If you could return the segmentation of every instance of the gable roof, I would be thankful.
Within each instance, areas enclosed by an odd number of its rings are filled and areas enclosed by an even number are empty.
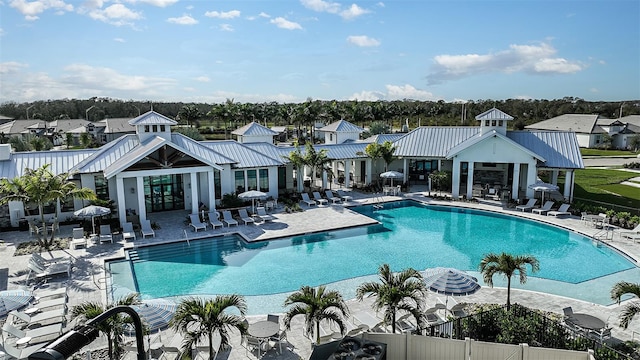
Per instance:
[[[526,126],[526,129],[544,130],[567,131],[572,131],[578,133],[592,134],[594,130],[597,122],[600,116],[596,114],[566,114]]]
[[[466,140],[454,147],[450,149],[447,153],[446,158],[450,159],[461,152],[475,145],[488,139],[496,137],[520,149],[524,152],[537,159],[541,161],[546,161],[543,157],[536,153],[523,146],[504,135],[494,130],[485,133],[480,136],[474,136]]]
[[[15,120],[0,124],[0,132],[8,135],[11,134],[30,133],[31,131],[29,129],[34,126],[37,128],[44,128],[45,121],[36,119],[31,119],[29,120]]]
[[[395,141],[394,144],[397,148],[394,154],[395,156],[432,157],[436,157],[445,158],[451,148],[480,133],[481,129],[477,127],[419,127],[411,131]]]
[[[336,132],[361,133],[365,130],[345,120],[342,119],[332,123],[319,129],[319,131],[330,132]]]
[[[139,144],[138,137],[132,134],[122,136],[117,139],[110,142],[97,149],[90,156],[75,164],[71,169],[71,171],[83,173],[97,173],[103,171],[111,164],[124,157],[128,156],[135,147]]]
[[[134,126],[145,125],[176,125],[177,123],[176,121],[169,118],[152,110],[145,113],[133,119],[129,120],[129,124]]]
[[[640,126],[640,115],[630,115],[619,118],[618,120],[624,123],[636,125],[634,126]]]
[[[400,133],[398,134],[381,134],[370,136],[369,138],[362,140],[362,142],[371,143],[377,143],[381,144],[387,141],[393,142],[405,135],[405,133]]]
[[[514,119],[513,117],[494,107],[494,108],[491,109],[480,114],[475,117],[475,119],[480,121],[489,120],[505,120],[509,121]]]
[[[235,168],[239,168],[262,167],[283,165],[285,163],[282,159],[274,158],[259,152],[246,145],[233,140],[225,140],[221,141],[203,141],[199,143],[214,151],[234,159],[233,166]]]
[[[260,124],[255,122],[250,123],[245,125],[231,132],[235,135],[248,136],[257,136],[278,135],[278,132],[272,130]]]
[[[36,169],[46,164],[51,164],[49,169],[53,174],[57,175],[64,172],[71,172],[73,165],[89,157],[96,152],[96,149],[83,149],[81,150],[56,150],[42,151],[16,152],[11,154],[9,159],[0,161],[0,178],[15,178],[23,175],[26,169]]]
[[[543,165],[549,168],[582,169],[584,165],[576,135],[572,132],[546,131],[513,131],[506,133],[508,137],[522,146],[539,155],[545,159]]]
[[[135,133],[135,127],[128,122],[133,119],[129,118],[109,118],[99,121],[105,124],[105,129],[104,133]]]

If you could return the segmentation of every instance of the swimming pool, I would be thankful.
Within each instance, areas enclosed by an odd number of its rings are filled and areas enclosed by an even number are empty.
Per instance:
[[[514,287],[543,291],[609,305],[608,291],[619,277],[639,276],[638,268],[630,260],[606,246],[596,246],[590,239],[563,229],[516,217],[482,211],[425,205],[411,200],[385,204],[380,211],[369,205],[352,209],[380,221],[379,225],[252,243],[247,243],[236,235],[187,242],[141,247],[129,254],[131,260],[112,261],[107,264],[113,276],[113,296],[138,290],[144,298],[170,297],[184,295],[242,294],[260,303],[260,314],[268,307],[278,306],[280,311],[286,293],[297,290],[302,285],[330,284],[341,291],[346,298],[352,298],[358,283],[364,281],[362,277],[375,275],[380,264],[388,263],[395,272],[410,267],[420,270],[438,266],[454,267],[478,276],[477,269],[481,258],[488,252],[502,252],[535,255],[540,261],[540,270],[523,287],[515,282]],[[497,287],[506,283],[497,277],[493,280]],[[596,285],[603,291],[592,291]]]

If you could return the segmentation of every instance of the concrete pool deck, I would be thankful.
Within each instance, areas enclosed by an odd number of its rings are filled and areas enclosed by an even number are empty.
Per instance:
[[[189,238],[220,235],[231,232],[238,232],[249,241],[259,241],[314,232],[376,223],[371,219],[354,212],[340,204],[307,208],[303,212],[288,214],[279,209],[274,215],[278,218],[274,222],[195,232],[184,221],[187,217],[188,211],[150,214],[150,219],[162,227],[156,231],[156,238],[138,239],[135,246],[184,239],[186,234]],[[124,257],[124,248],[134,246],[132,242],[124,243],[117,234],[114,244],[93,244],[85,249],[55,251],[49,256],[73,256],[76,260],[71,279],[57,278],[44,286],[59,286],[66,283],[69,290],[69,307],[88,301],[105,303],[106,299],[103,280],[104,276],[103,265],[105,258]],[[512,302],[560,314],[565,306],[572,306],[575,312],[584,312],[597,316],[613,325],[613,337],[622,340],[640,339],[640,319],[634,319],[627,330],[617,327],[617,319],[625,304],[604,306],[569,298],[525,290],[511,289]],[[591,237],[601,230],[591,227],[575,217],[554,218],[502,208],[498,203],[485,202],[437,201],[427,197],[421,192],[406,194],[402,196],[380,196],[353,192],[354,201],[348,205],[368,204],[405,199],[412,199],[426,203],[471,208],[521,216],[566,228]],[[1,237],[7,246],[0,247],[0,268],[8,268],[8,289],[24,288],[29,256],[13,256],[17,244],[32,240],[28,232],[2,232]],[[264,358],[298,359],[298,355],[307,359],[311,350],[310,341],[302,335],[302,318],[296,318],[287,338],[295,347],[293,352],[285,350],[283,356],[271,351]],[[457,298],[457,302],[480,303],[505,303],[507,289],[483,287],[480,291],[467,297]],[[637,261],[640,257],[640,244],[615,235],[606,243],[624,252]],[[228,359],[245,359],[245,350],[240,344],[239,335],[232,338],[232,351],[226,354]],[[372,298],[362,302],[348,301],[352,312],[371,310]],[[70,237],[72,226],[60,226],[60,237]],[[442,296],[430,293],[427,298],[427,305],[433,304]],[[104,341],[96,341],[87,348],[104,348]],[[250,323],[265,316],[249,316]],[[76,322],[68,321],[67,329],[71,328]],[[592,291],[610,292],[609,288]],[[640,279],[626,279],[631,282],[639,282]],[[172,336],[169,330],[163,339]]]

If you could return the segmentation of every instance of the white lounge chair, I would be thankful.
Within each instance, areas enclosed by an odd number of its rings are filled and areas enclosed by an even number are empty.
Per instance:
[[[342,199],[339,197],[334,196],[333,192],[330,190],[326,190],[325,193],[327,199],[332,201],[333,204],[342,202]]]
[[[100,232],[99,239],[100,243],[107,242],[113,243],[113,237],[111,233],[110,225],[100,225]]]
[[[222,212],[223,216],[223,222],[227,224],[227,227],[230,227],[232,225],[238,225],[238,222],[234,219],[233,218],[231,213],[229,210],[225,210]]]
[[[58,263],[72,263],[72,258],[67,256],[46,259],[41,255],[37,253],[32,253],[31,258],[30,260],[34,262],[44,268],[50,265]]]
[[[257,207],[256,212],[257,210],[257,214],[263,221],[267,222],[272,221],[277,218],[267,213],[264,207]]]
[[[15,310],[10,312],[9,315],[13,317],[12,321],[15,326],[28,326],[29,324],[44,323],[62,323],[65,319],[66,312],[66,308],[57,309],[44,312],[38,313],[32,316]]]
[[[143,236],[143,239],[149,236],[155,237],[155,233],[151,226],[150,222],[151,221],[147,219],[143,221],[141,221],[141,232]]]
[[[449,310],[454,317],[459,318],[467,316],[466,309],[466,305],[461,303],[456,303],[456,304],[452,306]]]
[[[328,204],[328,200],[323,198],[322,197],[320,193],[316,191],[317,192],[313,192],[314,200],[315,200],[317,204],[321,205],[326,204]]]
[[[35,299],[38,303],[41,301],[46,301],[57,298],[62,297],[66,298],[67,294],[67,290],[66,285],[65,287],[61,287],[53,289],[45,289],[37,290],[34,294]]]
[[[62,332],[62,323],[57,323],[32,329],[23,330],[18,328],[7,322],[2,326],[2,333],[10,335],[18,339],[30,337],[29,344],[33,345],[38,343],[50,341],[58,337]]]
[[[353,197],[347,194],[341,190],[337,190],[337,192],[339,196],[344,202],[348,202],[353,200]]]
[[[238,211],[241,219],[244,223],[246,225],[250,223],[255,223],[255,220],[251,217],[248,214],[246,209],[239,209]]]
[[[530,198],[526,204],[516,206],[516,210],[520,210],[523,212],[533,209],[538,200],[534,198]]]
[[[625,231],[622,231],[619,233],[622,238],[626,238],[634,240],[640,240],[640,224],[638,224],[634,229]]]
[[[82,228],[74,228],[72,231],[72,239],[70,245],[71,249],[77,249],[78,246],[87,247],[87,240],[84,235],[84,229]]]
[[[123,239],[124,241],[128,241],[129,239],[136,240],[136,237],[135,232],[133,228],[133,224],[130,222],[125,222],[123,225],[122,233]]]
[[[31,345],[26,347],[22,347],[14,346],[5,342],[4,346],[4,350],[11,358],[20,359],[26,359],[32,354],[44,347],[48,343],[44,342],[39,344]]]
[[[208,213],[209,224],[210,223],[214,229],[218,227],[222,228],[224,225],[219,219],[219,213],[216,211],[212,211]]]
[[[437,313],[439,309],[438,307],[433,307],[428,309],[424,312],[424,316],[427,323],[427,325],[431,326],[432,325],[436,325],[444,322],[444,321]]]
[[[558,209],[558,210],[549,211],[547,212],[547,216],[555,216],[555,217],[563,215],[571,215],[571,212],[567,210],[569,210],[570,204],[562,204]]]
[[[53,310],[49,308],[63,307],[66,306],[68,300],[66,294],[64,297],[60,297],[52,299],[41,301],[39,301],[36,305],[32,306],[36,308],[40,311],[47,309],[48,310]]]
[[[536,208],[532,209],[532,213],[537,213],[535,214],[543,215],[550,211],[555,202],[551,201],[546,201],[544,205],[540,208]]]
[[[206,224],[201,221],[198,214],[191,214],[189,215],[190,219],[190,225],[193,227],[195,232],[199,230],[206,230],[207,227]]]
[[[310,199],[308,194],[306,193],[301,193],[302,200],[299,201],[306,204],[309,206],[317,205],[315,201]]]
[[[71,263],[55,263],[44,267],[30,259],[28,265],[29,272],[27,276],[27,281],[28,281],[34,278],[41,280],[59,275],[65,275],[70,276],[72,265]]]

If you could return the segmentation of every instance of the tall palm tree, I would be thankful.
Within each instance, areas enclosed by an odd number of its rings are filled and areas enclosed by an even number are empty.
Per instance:
[[[611,298],[619,303],[620,303],[622,296],[626,294],[630,294],[634,295],[640,299],[640,283],[635,284],[629,282],[621,281],[614,285],[611,291]],[[633,302],[628,304],[620,315],[620,326],[626,329],[631,321],[635,315],[640,313],[640,302]]]
[[[356,298],[361,301],[366,297],[376,296],[373,306],[376,311],[384,310],[384,322],[391,325],[392,329],[392,333],[395,333],[396,315],[398,311],[404,311],[412,314],[416,321],[418,328],[422,328],[424,320],[423,313],[423,304],[424,296],[427,290],[421,275],[417,270],[410,268],[404,270],[398,273],[392,273],[388,264],[382,264],[379,269],[379,276],[380,282],[370,282],[364,283],[357,288],[356,293]]]
[[[316,151],[311,142],[307,142],[304,157],[304,163],[312,169],[312,178],[311,182],[312,186],[316,186],[315,185],[316,172],[322,172],[327,164],[333,161],[327,157],[327,149],[321,149],[320,151]]]
[[[314,330],[316,335],[316,343],[319,344],[320,340],[320,322],[326,320],[339,326],[341,333],[344,333],[346,325],[344,319],[348,317],[349,311],[345,301],[339,292],[326,290],[326,286],[319,286],[317,289],[309,286],[302,286],[300,290],[288,296],[284,304],[285,306],[294,305],[285,313],[284,322],[287,329],[291,329],[291,320],[298,315],[305,315],[305,331],[309,334],[313,334]]]
[[[295,150],[291,151],[288,155],[281,157],[285,160],[291,163],[296,171],[296,185],[298,192],[302,192],[303,187],[303,183],[304,177],[303,178],[304,166],[306,162],[305,156],[302,152],[297,142],[293,145],[295,145]]]
[[[503,274],[507,279],[507,309],[510,309],[510,297],[511,279],[515,272],[519,273],[520,284],[524,284],[527,280],[527,270],[526,265],[530,265],[532,274],[539,270],[539,261],[534,256],[526,255],[519,255],[515,256],[504,252],[500,254],[490,253],[484,256],[479,267],[480,271],[483,275],[484,282],[493,288],[493,276],[496,274]]]
[[[22,176],[10,179],[0,179],[0,193],[2,196],[0,199],[0,204],[5,204],[11,201],[21,201],[25,204],[29,202],[36,203],[39,210],[41,224],[45,224],[44,206],[53,203],[56,209],[54,216],[54,229],[57,222],[57,205],[60,200],[71,197],[75,199],[92,200],[96,198],[94,191],[88,188],[80,188],[73,182],[69,180],[73,174],[65,173],[55,175],[49,170],[50,164],[46,164],[39,168],[34,170],[27,168]],[[42,239],[39,234],[36,234],[38,241],[43,248],[49,249],[53,242],[54,238],[54,232],[52,231],[50,239],[47,239],[47,227],[43,225]]]
[[[119,359],[122,351],[122,345],[124,338],[125,325],[132,322],[131,318],[127,315],[119,314],[114,314],[113,316],[97,325],[96,326],[98,330],[107,336],[109,359],[114,360]],[[73,318],[79,318],[80,321],[85,322],[98,316],[107,310],[113,307],[123,305],[134,305],[140,303],[139,295],[134,293],[122,298],[116,302],[104,307],[101,302],[86,302],[73,307],[71,313]]]
[[[247,330],[243,324],[244,316],[247,310],[247,306],[244,297],[237,295],[221,295],[211,299],[189,298],[185,299],[179,304],[175,314],[170,323],[171,327],[185,335],[181,350],[184,352],[192,348],[204,339],[208,339],[209,351],[209,359],[212,360],[215,353],[213,347],[213,335],[217,332],[221,339],[220,346],[222,349],[228,347],[230,342],[230,331],[235,328],[243,335]],[[226,312],[231,308],[236,308],[240,313],[240,315],[233,314]]]

